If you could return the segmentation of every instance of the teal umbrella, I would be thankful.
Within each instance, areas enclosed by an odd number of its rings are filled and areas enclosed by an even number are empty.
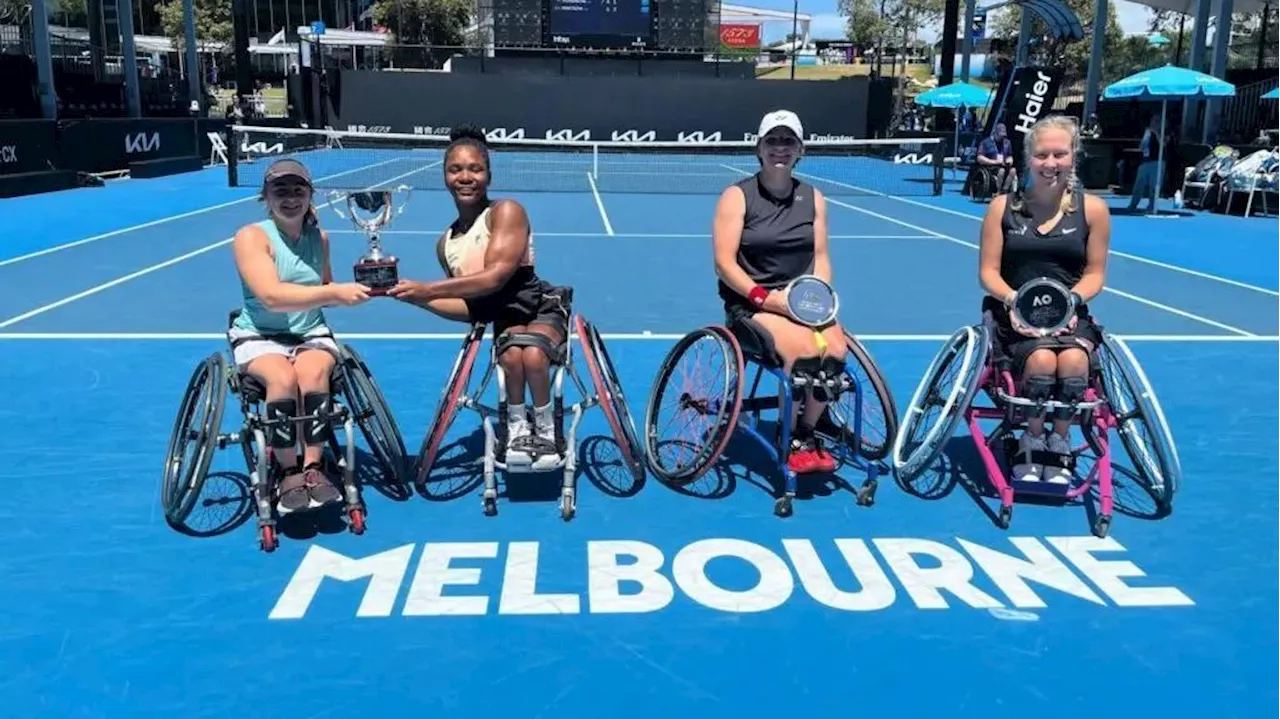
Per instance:
[[[1164,141],[1168,101],[1196,97],[1230,97],[1235,95],[1236,90],[1233,84],[1207,74],[1167,64],[1161,67],[1145,70],[1120,80],[1106,87],[1103,92],[1103,98],[1113,100],[1120,99],[1161,100],[1162,106],[1159,154],[1157,164],[1157,181],[1153,189],[1152,206],[1155,212],[1158,201],[1159,189],[1163,179],[1163,167]]]
[[[972,108],[981,107],[986,108],[994,95],[990,90],[965,82],[954,82],[954,83],[927,91],[915,97],[915,103],[919,106],[949,108],[957,112],[960,107],[968,107]],[[960,151],[958,145],[959,119],[957,114],[954,135],[952,153],[959,157]]]
[[[1280,87],[1278,87],[1273,89],[1269,92],[1261,96],[1261,99],[1280,99]]]

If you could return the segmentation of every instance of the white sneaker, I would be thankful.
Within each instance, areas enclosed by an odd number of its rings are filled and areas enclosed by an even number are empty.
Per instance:
[[[1050,432],[1046,445],[1047,451],[1069,458],[1072,453],[1072,448],[1068,440],[1056,432]],[[1043,476],[1045,481],[1056,484],[1069,484],[1072,477],[1070,470],[1065,467],[1061,467],[1049,465],[1043,468]]]
[[[532,431],[531,425],[522,408],[510,412],[508,419],[507,440],[505,456],[505,464],[510,465],[527,465],[532,463],[533,459],[524,448],[514,448],[517,441],[529,436]]]
[[[556,436],[553,416],[550,404],[540,412],[536,407],[534,412],[535,418],[533,431],[539,439],[543,440],[544,445],[548,449],[548,453],[539,455],[534,461],[534,471],[548,471],[560,466],[561,458],[556,450]]]
[[[1033,435],[1029,432],[1025,432],[1019,440],[1017,458],[1022,461],[1013,465],[1012,470],[1012,478],[1017,481],[1028,482],[1039,481],[1045,468],[1041,465],[1033,462],[1031,458],[1030,451],[1044,451],[1047,447],[1045,437]]]

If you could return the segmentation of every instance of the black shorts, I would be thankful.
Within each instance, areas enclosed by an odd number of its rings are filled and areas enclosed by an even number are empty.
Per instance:
[[[992,343],[993,361],[1007,363],[1014,376],[1019,378],[1029,356],[1037,349],[1061,350],[1070,348],[1083,349],[1089,354],[1091,366],[1096,358],[1096,348],[1102,343],[1102,333],[1090,314],[1087,305],[1077,307],[1077,322],[1073,330],[1068,333],[1053,337],[1039,338],[1027,337],[1015,331],[1012,327],[1007,308],[992,298],[991,302],[984,302],[983,309],[984,321],[992,330]]]
[[[551,326],[559,330],[562,340],[567,338],[569,320],[572,314],[572,287],[556,286],[537,277],[530,272],[518,272],[504,288],[491,295],[466,300],[471,321],[493,324],[495,335],[502,335],[509,327],[536,324]]]

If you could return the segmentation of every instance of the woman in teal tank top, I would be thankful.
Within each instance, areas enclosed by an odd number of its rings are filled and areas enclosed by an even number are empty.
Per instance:
[[[339,351],[321,308],[334,305],[351,306],[367,301],[369,289],[356,283],[333,283],[327,234],[320,229],[312,203],[313,189],[308,170],[296,160],[279,160],[267,169],[261,196],[268,211],[268,219],[241,227],[232,244],[243,291],[243,306],[229,333],[236,365],[264,385],[267,419],[284,419],[331,410],[329,379]],[[267,443],[272,453],[280,514],[311,509],[341,500],[341,492],[323,470],[322,458],[329,431],[328,422],[283,422],[268,429]],[[304,448],[300,462],[296,448],[300,440]]]

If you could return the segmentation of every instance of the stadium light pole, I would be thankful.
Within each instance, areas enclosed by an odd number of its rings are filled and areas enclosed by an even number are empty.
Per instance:
[[[132,0],[118,0],[118,20],[121,39],[121,51],[123,63],[126,103],[130,117],[137,118],[142,117],[139,87],[139,81],[133,17],[133,5]]]

